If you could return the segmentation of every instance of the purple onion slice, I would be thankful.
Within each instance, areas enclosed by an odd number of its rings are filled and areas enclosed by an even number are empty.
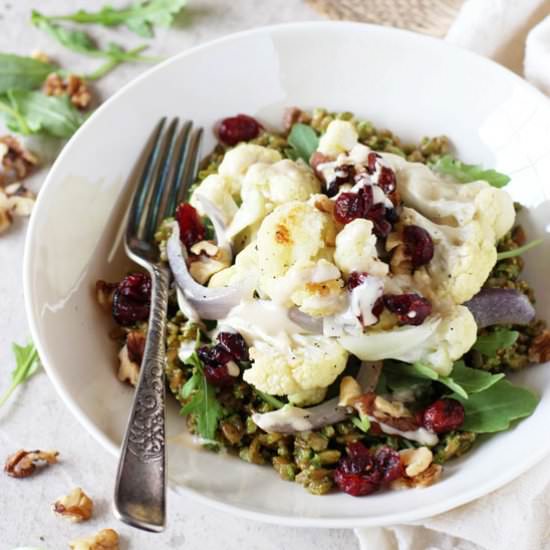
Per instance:
[[[527,324],[533,320],[535,316],[535,309],[529,300],[526,295],[514,289],[496,288],[484,288],[470,300],[462,304],[468,308],[474,317],[478,328],[482,328],[493,325],[510,324],[516,324],[523,325]]]

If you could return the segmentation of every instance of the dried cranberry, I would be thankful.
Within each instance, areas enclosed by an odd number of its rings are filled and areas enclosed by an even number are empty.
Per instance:
[[[406,225],[403,230],[403,238],[405,246],[405,253],[411,258],[412,266],[417,268],[430,262],[433,257],[434,251],[434,246],[433,241],[429,233],[424,229],[415,225]]]
[[[206,365],[210,365],[216,367],[222,365],[226,365],[229,361],[233,360],[232,354],[226,350],[224,346],[218,344],[211,347],[204,346],[198,349],[198,355],[201,361]]]
[[[180,239],[187,249],[190,249],[193,244],[202,240],[205,238],[205,228],[195,208],[188,203],[182,203],[177,207],[175,216],[179,226],[180,232]]]
[[[219,343],[223,348],[229,352],[236,361],[248,361],[249,359],[248,348],[244,339],[239,333],[220,332],[217,337]]]
[[[381,158],[382,157],[378,154],[374,152],[370,152],[368,155],[367,160],[367,172],[372,175],[376,170],[376,166],[377,160]]]
[[[361,472],[367,469],[371,469],[373,465],[372,457],[368,449],[362,442],[357,441],[348,444],[346,449],[347,453],[347,457],[355,466],[356,472]]]
[[[405,325],[420,325],[424,322],[425,318],[431,314],[432,307],[429,301],[417,294],[413,293],[406,294],[394,295],[390,294],[384,295],[384,303],[388,310],[397,315],[400,324]]]
[[[388,222],[393,225],[399,221],[399,214],[396,208],[387,208],[385,212],[385,217]]]
[[[137,272],[128,275],[119,283],[113,294],[112,314],[116,322],[123,326],[130,326],[140,321],[146,321],[149,316],[151,296],[151,280],[149,275],[141,272]]]
[[[387,221],[386,216],[386,210],[385,206],[381,203],[377,203],[369,209],[365,217],[369,220],[373,222],[373,231],[375,235],[379,237],[384,238],[388,236],[392,229],[391,223]]]
[[[384,307],[384,300],[382,296],[380,296],[375,302],[373,307],[372,310],[373,315],[379,318],[383,311]]]
[[[349,290],[352,290],[364,282],[368,276],[368,273],[364,272],[351,272],[348,278],[347,285]]]
[[[436,401],[424,410],[422,417],[422,424],[427,429],[438,434],[448,432],[457,429],[463,424],[465,414],[463,405],[458,401],[454,399],[444,398]]]
[[[401,462],[399,453],[393,449],[387,446],[385,446],[378,449],[374,457],[375,465],[381,476],[382,483],[389,483],[403,476],[403,467]]]
[[[379,177],[377,182],[379,186],[384,192],[385,194],[389,194],[396,190],[396,178],[395,173],[390,167],[382,166]]]
[[[223,119],[219,125],[218,130],[218,136],[220,140],[227,145],[232,146],[240,142],[252,140],[258,136],[262,128],[262,126],[253,118],[244,114],[238,114],[238,115]]]
[[[204,374],[207,381],[211,384],[217,386],[229,386],[233,384],[236,379],[230,375],[228,369],[227,365],[221,365],[216,367],[211,365],[205,365],[204,370]]]
[[[335,170],[335,176],[327,185],[326,195],[330,197],[335,196],[338,192],[341,185],[346,184],[352,184],[354,181],[355,173],[355,169],[353,165],[343,164],[345,165],[338,166]]]
[[[343,491],[353,496],[365,496],[377,491],[379,487],[378,483],[368,477],[358,474],[345,473],[342,469],[336,469],[334,472],[334,480],[337,486]]]
[[[334,216],[337,221],[344,224],[348,223],[358,218],[364,218],[367,214],[372,205],[373,196],[371,186],[365,186],[356,193],[346,192],[339,195],[335,201]]]

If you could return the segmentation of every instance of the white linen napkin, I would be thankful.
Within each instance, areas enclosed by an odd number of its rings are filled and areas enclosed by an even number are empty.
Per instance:
[[[359,528],[355,530],[362,550],[550,550],[550,456],[530,471],[506,486],[482,498],[443,514],[410,525],[398,525],[386,528]],[[550,95],[550,0],[467,0],[448,33],[447,41],[489,57],[513,70]]]

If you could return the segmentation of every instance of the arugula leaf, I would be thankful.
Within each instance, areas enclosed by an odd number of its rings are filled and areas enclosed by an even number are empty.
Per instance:
[[[11,90],[0,96],[0,113],[4,114],[8,128],[17,133],[26,135],[39,133],[61,138],[69,138],[85,120],[85,116],[74,107],[67,96],[47,96],[37,91]]]
[[[497,253],[497,261],[500,261],[506,259],[512,258],[518,256],[522,254],[528,250],[542,244],[543,240],[541,239],[536,239],[524,245],[514,249],[502,252]]]
[[[354,425],[360,430],[366,433],[369,431],[371,425],[370,421],[366,415],[360,414],[358,415],[360,416],[354,416],[351,420]]]
[[[265,393],[261,391],[256,388],[254,388],[254,392],[264,401],[276,409],[279,409],[285,406],[285,403],[284,403],[275,397]]]
[[[157,62],[158,58],[142,56],[138,54],[147,46],[143,45],[136,49],[128,51],[124,50],[120,45],[112,43],[108,44],[107,49],[103,50],[97,47],[93,39],[86,33],[82,31],[69,29],[55,23],[34,9],[31,16],[32,24],[49,35],[66,48],[78,53],[91,57],[104,58],[119,63],[126,61]]]
[[[456,394],[450,396],[463,404],[465,411],[465,420],[460,430],[478,433],[491,433],[505,430],[509,428],[512,421],[529,416],[535,409],[540,399],[531,391],[521,387],[515,386],[504,378],[484,391],[472,394],[467,400]]]
[[[9,398],[17,386],[28,380],[38,369],[40,365],[37,350],[32,342],[25,346],[21,346],[15,343],[12,344],[12,348],[16,363],[16,368],[11,372],[12,383],[6,391],[0,398],[0,406],[2,406]]]
[[[49,74],[58,70],[55,65],[37,60],[30,57],[19,56],[14,54],[10,54],[0,53],[0,93],[4,93],[8,90],[12,89],[27,90],[32,90],[39,88]]]
[[[441,173],[449,175],[455,178],[459,183],[467,183],[479,180],[483,180],[495,187],[500,188],[506,186],[510,180],[509,177],[492,169],[484,169],[479,165],[470,165],[453,158],[449,155],[443,155],[437,162],[432,165],[432,168]]]
[[[497,329],[493,332],[486,335],[478,336],[473,348],[488,357],[495,357],[499,349],[511,347],[516,341],[519,335],[519,332],[513,330],[503,329]]]
[[[197,427],[201,437],[208,440],[214,440],[218,422],[224,412],[222,407],[216,397],[215,389],[207,381],[204,375],[202,364],[196,351],[187,359],[186,364],[194,365],[194,371],[192,376],[184,385],[180,391],[182,396],[190,399],[187,404],[182,407],[179,414],[184,415],[192,413],[197,414]]]
[[[287,140],[291,148],[286,153],[294,160],[301,158],[308,164],[311,156],[317,149],[319,141],[317,134],[311,126],[300,123],[296,123],[292,127]]]
[[[385,361],[383,373],[384,371],[388,385],[393,389],[397,390],[416,385],[420,383],[424,380],[435,381],[442,383],[464,399],[468,399],[469,394],[480,392],[485,390],[499,381],[504,375],[500,374],[494,375],[490,373],[476,369],[466,367],[461,360],[455,363],[449,376],[441,376],[434,370],[427,365],[418,362],[414,364],[410,364],[393,361]]]
[[[84,10],[80,10],[73,14],[61,16],[52,16],[47,19],[51,21],[70,21],[85,24],[98,24],[109,27],[123,25],[140,36],[148,38],[153,36],[152,26],[156,25],[168,27],[172,24],[174,16],[185,6],[187,0],[152,0],[146,1],[142,0],[127,8],[118,9],[108,5],[102,7],[100,11],[94,12],[88,12]]]
[[[467,367],[463,361],[457,361],[454,365],[451,374],[452,380],[462,388],[468,394],[476,393],[484,391],[506,376],[502,373],[492,374],[489,372],[478,369]]]

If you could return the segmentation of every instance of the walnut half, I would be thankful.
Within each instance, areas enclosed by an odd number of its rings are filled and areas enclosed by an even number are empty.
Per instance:
[[[103,529],[96,534],[85,538],[75,540],[70,543],[71,550],[119,550],[119,536],[117,532],[112,529]]]
[[[533,341],[528,351],[529,360],[534,363],[542,363],[550,360],[550,329],[546,329],[536,336]]]
[[[71,491],[68,495],[61,497],[54,502],[51,509],[59,516],[69,519],[70,521],[77,522],[87,520],[92,516],[93,506],[93,502],[81,488],[77,487]]]
[[[37,465],[56,464],[59,453],[56,451],[45,451],[35,450],[33,451],[19,450],[17,452],[9,456],[6,461],[4,466],[4,470],[9,476],[17,478],[24,478],[31,475],[35,472]]]

